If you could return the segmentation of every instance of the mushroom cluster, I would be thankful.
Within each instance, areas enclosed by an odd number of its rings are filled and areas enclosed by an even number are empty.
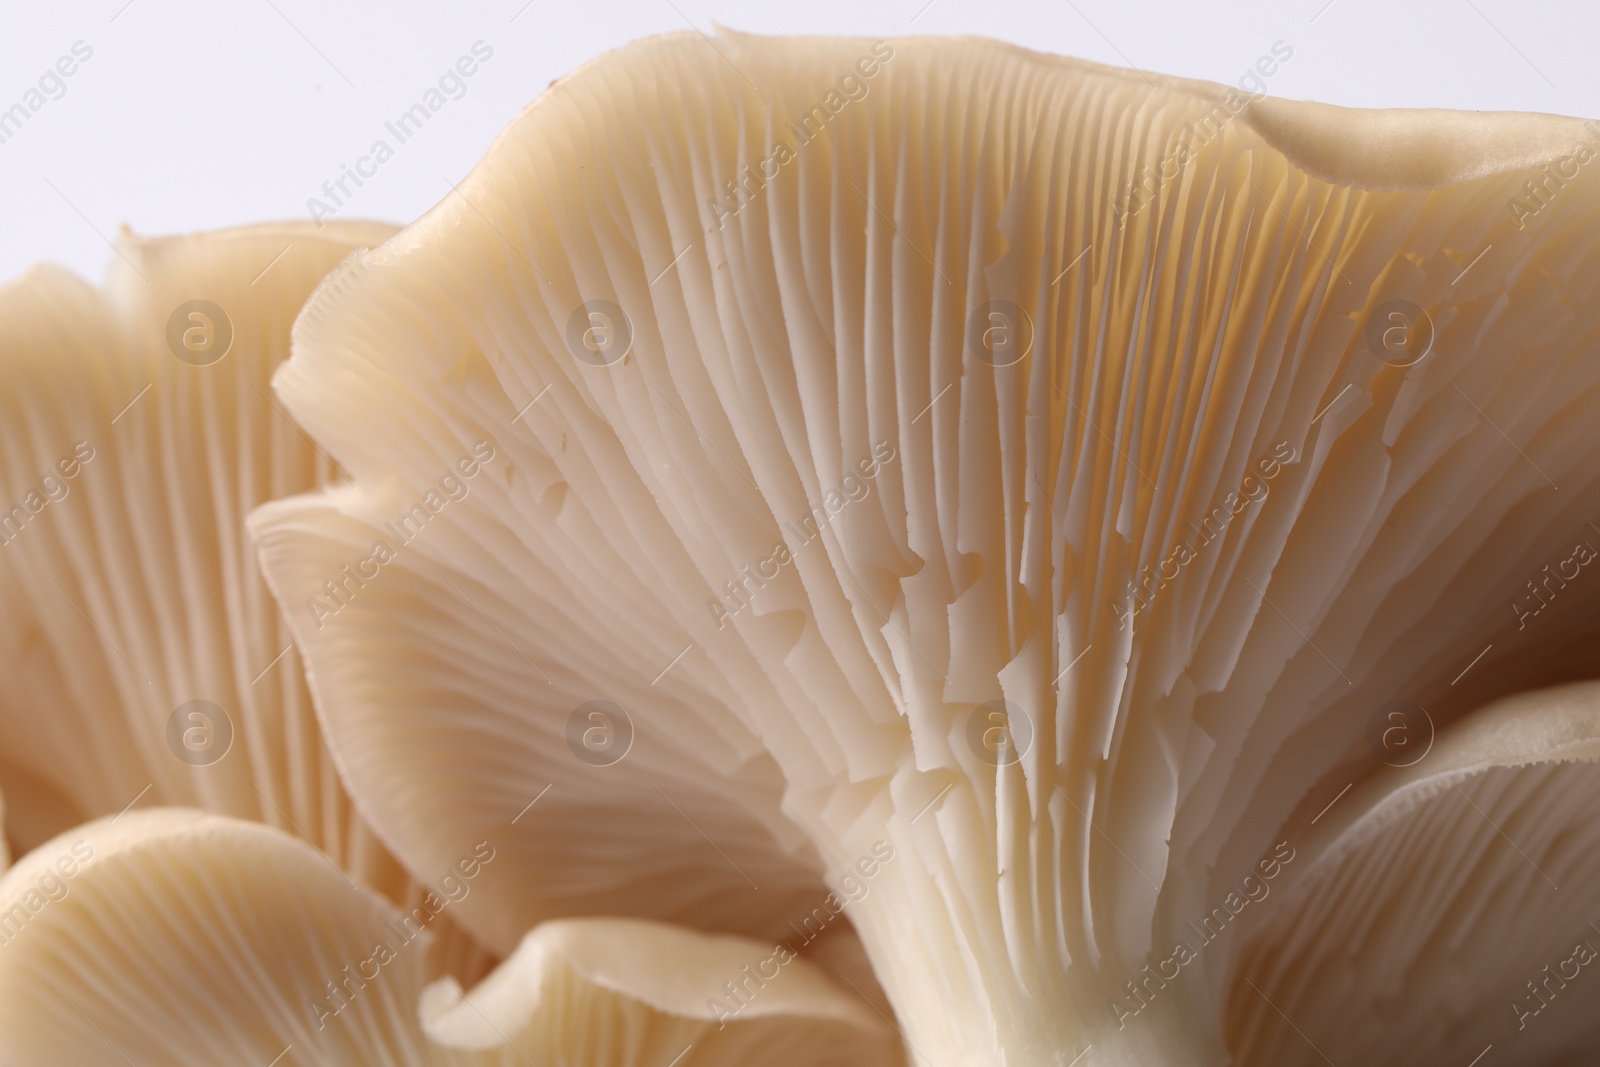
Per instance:
[[[103,291],[45,267],[0,290],[0,708],[5,839],[17,859],[0,878],[0,1062],[22,1064],[885,1064],[1012,1067],[1583,1062],[1600,1028],[1584,1007],[1600,937],[1600,567],[1600,195],[1550,162],[1592,152],[1593,126],[1553,116],[1350,110],[1071,61],[980,40],[773,40],[726,33],[656,37],[598,59],[540,96],[436,207],[404,229],[324,220],[173,239],[124,238]]]

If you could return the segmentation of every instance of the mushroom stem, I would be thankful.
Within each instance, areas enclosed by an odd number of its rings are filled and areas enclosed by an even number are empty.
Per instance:
[[[865,898],[850,906],[851,916],[896,1013],[908,1066],[927,1067],[1217,1067],[1230,1062],[1198,968],[1191,968],[1168,981],[1148,975],[1130,989],[1116,966],[1103,956],[1099,966],[1058,965],[1055,932],[1018,930],[1020,923],[1040,920],[988,901],[968,900],[951,892],[957,873],[920,868],[913,849],[896,847],[896,859],[881,872]]]

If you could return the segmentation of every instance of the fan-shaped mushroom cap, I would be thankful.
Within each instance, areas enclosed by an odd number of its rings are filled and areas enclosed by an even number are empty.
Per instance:
[[[0,702],[6,739],[0,778],[10,804],[5,830],[22,852],[89,818],[139,805],[180,803],[255,819],[304,835],[370,884],[400,898],[408,882],[354,813],[320,739],[300,663],[244,533],[245,516],[259,503],[327,483],[335,472],[329,460],[271,396],[269,376],[287,355],[290,325],[317,281],[355,248],[384,240],[394,229],[367,222],[323,226],[287,224],[176,238],[120,237],[107,288],[100,292],[60,268],[40,267],[0,291],[0,509],[0,654],[6,679]]]
[[[599,909],[769,933],[814,905],[769,888],[860,885],[849,911],[916,1053],[933,1063],[1065,1064],[1092,1043],[1096,1064],[1223,1062],[1223,1006],[1233,949],[1210,950],[1135,1020],[1115,1008],[1128,983],[1346,783],[1376,763],[1367,722],[1391,698],[1421,701],[1441,726],[1495,695],[1577,676],[1596,611],[1572,595],[1549,606],[1537,652],[1507,604],[1582,527],[1600,475],[1600,441],[1587,414],[1600,389],[1600,198],[1562,193],[1529,219],[1506,209],[1528,166],[1590,136],[1580,122],[1541,116],[1353,115],[962,40],[776,40],[683,34],[642,42],[596,61],[539,98],[444,202],[384,246],[353,258],[310,301],[275,387],[284,404],[352,475],[356,485],[264,507],[252,520],[266,569],[307,660],[331,747],[376,830],[414,873],[447,862],[451,839],[495,832],[522,888],[467,901],[461,921],[502,952],[538,920]]]
[[[1414,1053],[1395,1046],[1397,1033],[1441,1058],[1469,1062],[1492,1044],[1517,1063],[1579,1063],[1594,1041],[1594,1015],[1567,986],[1597,958],[1591,886],[1600,875],[1600,829],[1591,815],[1600,780],[1600,683],[1590,682],[1503,699],[1443,733],[1425,761],[1385,770],[1347,797],[1308,835],[1269,912],[1243,944],[1228,1012],[1230,1044],[1246,1063],[1412,1063]]]
[[[97,1064],[391,1064],[466,1067],[519,1064],[602,1063],[626,1067],[720,1067],[754,1060],[787,1065],[882,1064],[897,1040],[888,1026],[802,959],[772,963],[769,989],[748,982],[752,1000],[741,1010],[717,1013],[697,991],[715,981],[746,982],[745,972],[774,958],[774,946],[730,937],[716,938],[637,920],[574,920],[534,930],[496,972],[468,995],[450,978],[428,988],[428,921],[498,875],[492,842],[466,845],[451,882],[408,913],[355,884],[304,842],[266,826],[177,808],[132,812],[70,831],[21,860],[0,883],[0,1054],[7,1062]]]

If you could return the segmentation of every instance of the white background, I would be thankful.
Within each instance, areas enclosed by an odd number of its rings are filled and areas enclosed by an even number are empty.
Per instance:
[[[102,0],[44,5],[22,15],[15,0],[0,8],[0,111],[15,103],[78,40],[94,54],[0,151],[0,281],[42,259],[59,261],[98,282],[112,255],[108,241],[124,223],[139,233],[164,234],[308,215],[307,200],[357,158],[477,40],[494,50],[460,99],[451,101],[361,189],[340,215],[405,222],[427,210],[482,156],[496,132],[553,79],[627,40],[668,31],[713,31],[716,24],[753,32],[863,35],[974,34],[1113,64],[1232,83],[1278,40],[1295,52],[1267,85],[1271,95],[1352,105],[1525,110],[1600,117],[1600,4],[1570,0],[1532,5],[1512,0],[1240,0],[1231,3],[1134,0],[823,0],[747,2],[679,0],[499,0],[469,3],[318,3],[313,0]]]

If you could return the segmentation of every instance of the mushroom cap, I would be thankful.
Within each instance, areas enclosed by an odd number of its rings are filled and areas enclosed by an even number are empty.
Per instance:
[[[182,804],[263,821],[303,836],[368,883],[400,901],[414,887],[357,816],[322,743],[300,663],[244,530],[248,511],[265,501],[330,483],[337,469],[271,396],[270,376],[288,353],[291,322],[319,280],[355,249],[390,237],[393,226],[342,221],[321,227],[291,222],[181,237],[143,238],[123,232],[105,289],[95,289],[63,269],[44,265],[0,289],[0,504],[0,655],[7,683],[0,695],[0,722],[7,738],[0,777],[9,805],[4,829],[20,854],[79,823],[138,804]]]
[[[1364,781],[1306,833],[1279,886],[1259,891],[1266,908],[1242,942],[1227,1005],[1228,1044],[1245,1063],[1408,1063],[1413,1053],[1394,1047],[1397,1032],[1444,1060],[1470,1061],[1492,1045],[1526,1063],[1580,1063],[1594,1040],[1595,1022],[1577,990],[1566,990],[1598,955],[1591,886],[1600,874],[1600,828],[1590,814],[1600,786],[1600,682],[1590,681],[1502,698],[1441,733],[1424,760],[1384,768]]]
[[[452,841],[497,830],[519,889],[484,891],[460,921],[503,953],[530,924],[599,909],[768,936],[847,871],[863,890],[848,911],[914,1049],[937,1062],[1055,1062],[1093,1044],[1105,1062],[1223,1062],[1225,1004],[1243,935],[1213,948],[1133,1026],[1114,998],[1279,843],[1305,830],[1336,790],[1387,758],[1368,728],[1389,700],[1417,702],[1440,730],[1498,696],[1584,677],[1598,624],[1592,599],[1540,600],[1537,636],[1516,609],[1526,580],[1580,539],[1600,474],[1600,443],[1586,414],[1600,388],[1600,199],[1571,192],[1517,207],[1529,166],[1581,150],[1591,128],[1555,116],[1351,112],[1069,61],[975,40],[769,40],[729,34],[655,37],[593,62],[541,96],[441,204],[383,246],[351,258],[308,303],[276,392],[355,484],[264,506],[251,526],[306,663],[331,750],[375,831],[414,874],[447,862]],[[323,597],[347,563],[364,582]]]
[[[10,1062],[217,1064],[274,1062],[479,1067],[532,1062],[711,1067],[761,1060],[791,1066],[882,1063],[892,1052],[893,1030],[806,962],[792,958],[766,967],[777,976],[746,1006],[717,1013],[697,991],[715,981],[744,981],[744,970],[771,962],[774,946],[730,937],[712,937],[638,920],[573,920],[533,930],[502,966],[468,994],[450,977],[429,986],[430,923],[495,875],[492,842],[469,844],[420,905],[408,911],[357,885],[305,842],[268,826],[185,809],[137,810],[82,826],[40,847],[0,878],[0,1053]]]

